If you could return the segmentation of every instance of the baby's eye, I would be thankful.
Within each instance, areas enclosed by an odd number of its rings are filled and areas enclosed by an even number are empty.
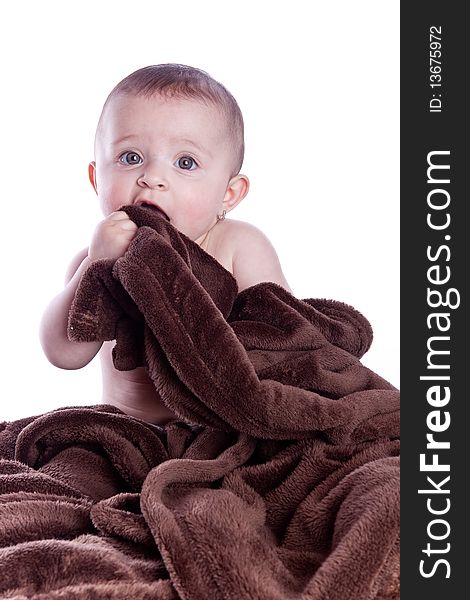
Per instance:
[[[142,160],[142,159],[139,154],[138,154],[134,152],[126,152],[119,156],[119,161],[127,165],[134,165],[141,164]]]
[[[194,159],[189,156],[184,156],[177,159],[176,163],[179,168],[186,170],[195,170],[193,169],[197,167],[197,164]]]

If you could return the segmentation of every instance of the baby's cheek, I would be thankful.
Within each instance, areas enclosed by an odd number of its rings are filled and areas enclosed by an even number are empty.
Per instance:
[[[118,207],[116,208],[114,203],[109,200],[110,199],[106,199],[101,201],[101,208],[102,212],[105,217],[109,216],[112,213],[116,211]]]
[[[101,209],[104,215],[107,216],[120,208],[121,206],[129,204],[131,201],[127,194],[123,193],[122,187],[115,185],[117,186],[106,186],[102,191],[98,190],[100,198]]]

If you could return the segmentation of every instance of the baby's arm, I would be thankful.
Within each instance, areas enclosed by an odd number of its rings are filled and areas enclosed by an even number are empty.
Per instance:
[[[238,226],[232,234],[233,252],[232,258],[233,274],[237,281],[239,290],[240,291],[261,282],[275,282],[290,292],[292,292],[284,276],[276,251],[267,237],[257,228],[247,223],[238,222]]]
[[[56,366],[65,369],[78,369],[89,363],[101,348],[103,342],[74,342],[69,340],[67,334],[68,316],[81,276],[92,261],[102,258],[115,259],[124,254],[137,229],[137,227],[123,211],[116,211],[98,224],[89,247],[78,254],[69,266],[66,277],[66,287],[50,303],[47,307],[42,318],[40,328],[40,340],[44,351],[49,361]]]
[[[70,309],[78,284],[83,273],[91,262],[88,256],[88,249],[85,249],[74,258],[67,271],[65,288],[48,305],[42,317],[40,329],[40,339],[45,355],[54,366],[65,369],[78,369],[88,364],[101,348],[102,342],[73,342],[68,339],[67,335],[68,317]]]

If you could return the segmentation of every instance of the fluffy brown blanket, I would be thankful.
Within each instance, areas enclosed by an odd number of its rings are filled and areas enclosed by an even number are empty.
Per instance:
[[[113,265],[99,260],[84,273],[70,316],[70,335],[74,340],[115,339],[114,364],[122,370],[145,365],[162,399],[182,420],[160,428],[130,417],[109,406],[68,408],[0,426],[0,594],[2,598],[94,598],[220,600],[361,600],[398,599],[399,449],[398,390],[361,364],[359,359],[370,345],[372,334],[367,320],[350,306],[330,300],[299,300],[274,283],[261,283],[238,294],[235,280],[224,268],[152,209],[129,207],[124,208],[140,228],[127,253]]]

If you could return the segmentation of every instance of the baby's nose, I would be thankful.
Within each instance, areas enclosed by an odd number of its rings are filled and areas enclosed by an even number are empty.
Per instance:
[[[164,174],[162,168],[160,168],[155,164],[148,163],[145,166],[143,173],[138,177],[137,183],[143,187],[147,187],[153,189],[165,190],[168,189],[168,183],[167,179]]]

